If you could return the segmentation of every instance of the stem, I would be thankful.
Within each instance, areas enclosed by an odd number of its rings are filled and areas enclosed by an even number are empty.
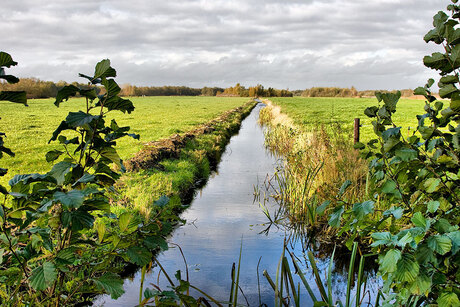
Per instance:
[[[29,276],[26,269],[24,264],[14,250],[13,247],[11,240],[7,233],[6,228],[6,219],[7,218],[3,217],[3,224],[1,230],[1,232],[3,232],[8,241],[8,247],[10,251],[15,257],[20,264],[22,270],[27,278],[29,278]],[[6,208],[5,205],[7,197],[5,194],[4,201],[2,204],[2,208],[4,213],[6,212]]]

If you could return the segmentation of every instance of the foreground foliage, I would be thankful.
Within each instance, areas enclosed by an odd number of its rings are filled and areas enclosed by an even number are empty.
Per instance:
[[[138,139],[138,135],[129,133],[130,127],[120,127],[114,119],[107,124],[104,117],[112,111],[131,113],[134,109],[132,102],[118,96],[120,89],[114,79],[116,72],[110,65],[110,60],[103,60],[96,65],[94,76],[80,75],[90,81],[87,87],[67,86],[59,91],[54,104],[59,105],[78,93],[86,98],[86,108],[77,112],[70,112],[53,133],[50,140],[60,143],[63,149],[49,151],[46,155],[46,160],[55,163],[50,171],[44,174],[32,174],[16,175],[9,181],[10,191],[1,189],[5,197],[0,210],[1,231],[0,238],[0,299],[3,305],[32,304],[36,306],[45,305],[65,305],[84,300],[86,295],[101,292],[109,293],[114,299],[123,293],[123,282],[116,273],[121,270],[123,262],[130,262],[139,266],[144,266],[151,262],[152,250],[168,247],[164,239],[172,225],[147,219],[141,225],[141,220],[133,214],[125,212],[117,216],[112,213],[109,198],[113,191],[113,185],[121,174],[113,168],[123,171],[123,164],[115,149],[116,141],[126,135]],[[100,83],[105,89],[105,94],[97,96],[94,87]],[[163,206],[168,200],[162,200],[157,206]]]
[[[456,29],[460,19],[460,6],[451,3],[448,7],[451,17],[441,11],[434,16],[434,28],[425,35],[426,42],[434,42],[444,48],[444,53],[437,52],[424,58],[425,65],[440,72],[441,77],[438,83],[441,98],[450,99],[448,107],[444,107],[445,101],[438,101],[432,94],[430,88],[435,82],[431,78],[424,87],[417,88],[415,93],[426,97],[425,114],[417,116],[418,122],[417,131],[407,138],[402,135],[400,126],[393,120],[400,94],[381,94],[377,96],[380,105],[367,108],[364,114],[373,119],[374,131],[377,137],[368,143],[371,177],[375,184],[375,198],[366,201],[352,204],[352,209],[346,210],[343,200],[333,211],[328,222],[333,226],[339,226],[343,220],[341,231],[362,237],[370,236],[373,248],[379,255],[380,272],[385,280],[384,293],[395,293],[387,296],[386,303],[417,307],[421,304],[437,304],[441,306],[460,306],[460,252],[459,210],[460,198],[460,93],[459,87],[460,49],[460,29]],[[376,204],[384,204],[387,210],[379,213],[376,209]],[[349,186],[347,181],[342,188]]]

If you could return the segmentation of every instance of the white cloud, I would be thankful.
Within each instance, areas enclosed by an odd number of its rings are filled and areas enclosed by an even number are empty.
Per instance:
[[[360,89],[375,88],[407,88],[422,84],[432,73],[422,65],[422,57],[435,48],[422,42],[423,35],[430,29],[433,15],[447,5],[446,1],[437,0],[422,4],[415,0],[401,0],[357,1],[346,0],[284,1],[280,0],[224,1],[199,0],[159,1],[138,0],[130,1],[47,1],[17,0],[1,4],[2,34],[0,44],[5,51],[10,52],[20,65],[14,72],[21,76],[33,76],[48,80],[76,80],[77,72],[91,72],[95,63],[102,58],[110,58],[118,72],[120,83],[131,83],[143,85],[179,84],[193,86],[215,85],[228,86],[238,82],[248,85],[257,83],[277,87],[302,88],[320,85],[349,86],[354,85]]]

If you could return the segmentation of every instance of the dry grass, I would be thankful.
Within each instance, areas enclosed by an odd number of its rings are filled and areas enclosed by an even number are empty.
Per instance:
[[[267,101],[268,106],[261,111],[260,118],[261,122],[270,125],[266,137],[267,145],[285,158],[286,161],[282,176],[281,199],[283,199],[283,204],[288,206],[291,213],[296,217],[308,217],[311,223],[316,223],[317,219],[315,208],[325,200],[331,200],[337,193],[344,181],[349,180],[353,183],[344,196],[351,201],[360,199],[364,197],[367,171],[367,162],[360,157],[358,151],[353,148],[352,139],[337,123],[326,128],[322,125],[307,130],[295,125],[289,117],[281,112],[280,108]]]

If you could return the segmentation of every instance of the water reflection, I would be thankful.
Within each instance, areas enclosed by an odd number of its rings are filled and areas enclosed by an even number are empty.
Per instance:
[[[170,241],[181,247],[186,259],[191,283],[223,303],[229,300],[232,263],[237,262],[242,244],[242,259],[240,277],[240,285],[250,306],[258,306],[262,302],[269,306],[273,306],[273,290],[262,275],[262,270],[266,269],[272,277],[276,275],[276,267],[283,249],[286,235],[292,235],[293,231],[277,226],[271,226],[264,212],[254,200],[254,187],[260,187],[266,184],[267,174],[272,174],[278,161],[265,147],[263,130],[257,123],[259,111],[264,106],[260,103],[243,122],[239,134],[232,138],[218,167],[218,174],[209,179],[205,187],[197,194],[190,207],[181,215],[188,223],[176,229]],[[116,301],[107,296],[102,296],[96,300],[95,305],[116,306],[135,306],[139,301],[139,293],[141,274],[140,271],[131,279],[125,281],[124,288],[126,293]],[[171,246],[169,250],[159,256],[158,260],[172,277],[177,269],[182,271],[184,277],[186,269],[183,258],[177,247]],[[167,284],[157,267],[146,275],[145,286],[159,285],[163,290],[167,290]],[[306,243],[298,239],[289,241],[289,249],[293,251],[303,264],[307,264],[305,253]],[[346,277],[343,273],[335,272],[333,276],[333,286],[338,298],[344,295],[346,288]],[[275,202],[269,201],[266,194],[264,206],[270,217],[279,209]],[[329,263],[328,258],[319,258],[318,267],[323,275]],[[306,307],[313,304],[306,292],[301,294],[301,304]],[[313,282],[312,272],[304,265],[308,279]],[[240,304],[246,304],[245,299],[241,296]]]

